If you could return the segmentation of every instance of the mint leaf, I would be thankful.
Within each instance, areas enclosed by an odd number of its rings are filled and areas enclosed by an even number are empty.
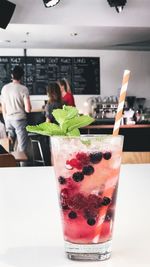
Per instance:
[[[53,123],[45,122],[38,125],[32,126],[30,126],[30,125],[26,127],[27,131],[37,133],[43,135],[51,136],[56,135],[64,135],[64,133],[58,125]]]
[[[53,110],[52,114],[57,122],[58,122],[58,125],[59,123],[61,128],[61,126],[65,120],[67,116],[67,111],[62,109],[56,109],[54,110]]]
[[[84,145],[89,146],[91,145],[91,140],[82,140],[81,138],[81,141]]]
[[[71,131],[66,133],[67,136],[80,136],[80,132],[79,129],[75,128],[77,129],[75,129]]]
[[[70,136],[79,136],[80,134],[79,128],[82,127],[86,126],[92,123],[94,120],[93,118],[87,115],[81,115],[81,117],[78,113],[78,111],[75,107],[69,106],[65,106],[64,104],[63,109],[54,109],[52,113],[55,119],[59,125],[58,125],[54,123],[45,122],[38,125],[32,126],[30,126],[30,125],[26,127],[27,131],[36,133],[49,136],[57,135]]]
[[[94,120],[94,119],[87,115],[80,115],[82,116],[75,117],[65,122],[64,121],[63,128],[63,129],[67,129],[67,132],[69,132],[76,128],[84,127],[85,126],[93,122]]]
[[[61,125],[59,126],[62,127],[63,123],[68,120],[78,115],[78,111],[75,107],[69,106],[65,106],[64,104],[63,109],[57,109],[53,110],[52,114],[57,122]],[[64,128],[63,130],[66,132],[66,131]]]
[[[67,114],[66,119],[70,119],[76,116],[78,116],[78,112],[77,108],[70,106],[65,106],[64,104],[63,109],[63,110],[67,111]]]

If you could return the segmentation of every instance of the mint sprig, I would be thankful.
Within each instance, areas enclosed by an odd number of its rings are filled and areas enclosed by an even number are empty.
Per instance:
[[[79,115],[78,111],[75,107],[67,106],[64,105],[62,109],[56,109],[51,113],[54,117],[58,124],[46,122],[42,123],[38,125],[32,126],[29,125],[26,127],[27,131],[37,133],[42,135],[51,136],[80,136],[80,133],[79,128],[86,126],[92,123],[94,120],[93,118],[87,115]]]

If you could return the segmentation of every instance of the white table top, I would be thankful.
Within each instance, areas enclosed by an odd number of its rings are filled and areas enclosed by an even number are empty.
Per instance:
[[[94,267],[98,266],[107,267],[124,267],[137,266],[139,267],[150,266],[150,251],[149,247],[150,233],[150,215],[149,211],[150,195],[150,164],[142,164],[138,165],[122,165],[121,169],[116,216],[113,240],[113,251],[111,259],[104,262],[78,262],[69,260],[65,257],[57,196],[56,191],[56,186],[52,167],[43,167],[1,168],[0,171],[0,267],[62,267],[66,266],[81,267]]]

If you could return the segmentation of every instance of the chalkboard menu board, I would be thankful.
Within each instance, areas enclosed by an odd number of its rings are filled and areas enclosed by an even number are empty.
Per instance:
[[[100,62],[99,58],[93,57],[32,57],[0,57],[0,91],[4,84],[11,82],[11,73],[15,65],[19,65],[23,67],[25,74],[22,82],[27,86],[31,95],[45,95],[47,86],[49,82],[54,82],[60,79],[65,78],[69,81],[73,94],[82,95],[96,95],[100,94],[100,77],[99,79],[100,71]]]

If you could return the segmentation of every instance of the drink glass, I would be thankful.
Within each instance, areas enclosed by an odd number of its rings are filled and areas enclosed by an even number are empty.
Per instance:
[[[69,259],[78,260],[105,260],[111,257],[112,236],[114,219],[119,175],[121,162],[121,158],[123,143],[123,136],[101,135],[82,135],[78,137],[66,137],[68,136],[51,137],[53,163],[58,187],[58,191],[61,214],[65,245],[65,251]]]

